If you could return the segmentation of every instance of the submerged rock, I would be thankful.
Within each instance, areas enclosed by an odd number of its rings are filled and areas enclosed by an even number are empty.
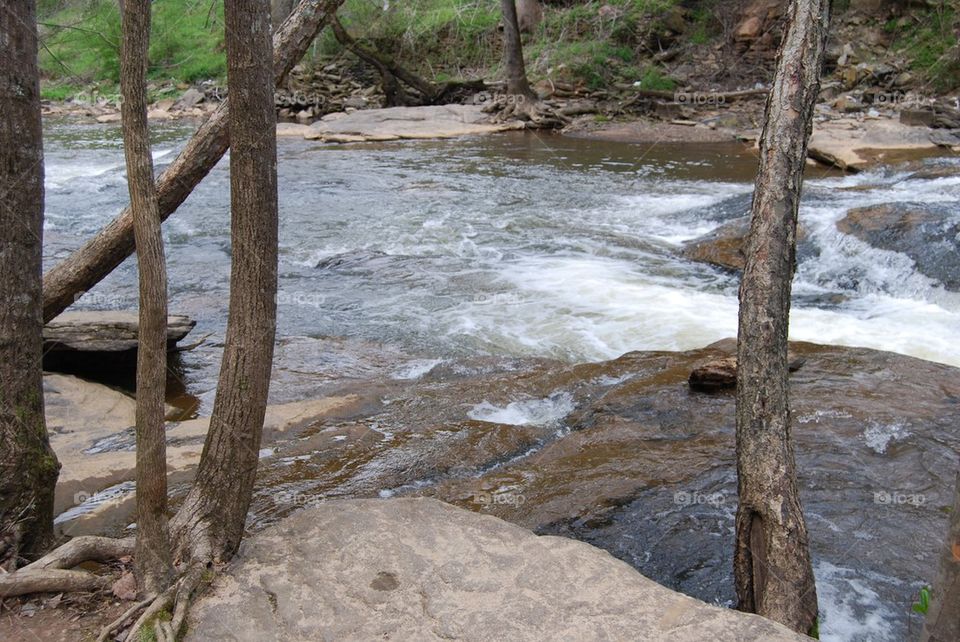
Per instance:
[[[707,234],[687,242],[680,253],[686,259],[709,264],[726,270],[738,272],[743,270],[746,258],[745,245],[750,229],[750,215],[736,218],[726,222]],[[800,260],[814,251],[802,224],[797,230],[797,254]]]
[[[614,639],[696,641],[803,640],[808,639],[764,618],[706,604],[658,585],[600,549],[566,538],[540,536],[495,518],[461,510],[438,501],[425,499],[326,501],[301,512],[243,543],[238,561],[214,581],[211,591],[192,607],[187,640],[229,639],[238,641],[285,640],[595,640]]]
[[[843,233],[852,235],[877,248],[903,253],[912,259],[921,273],[940,282],[947,289],[955,291],[960,290],[960,217],[948,206],[924,203],[893,203],[854,209],[849,211],[845,217],[837,222],[837,228]]]

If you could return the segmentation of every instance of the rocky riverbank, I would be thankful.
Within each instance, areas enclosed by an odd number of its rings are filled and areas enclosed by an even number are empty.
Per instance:
[[[733,428],[734,398],[729,392],[708,394],[692,391],[687,380],[695,367],[730,356],[735,345],[730,341],[688,352],[631,353],[613,361],[571,366],[544,359],[477,359],[429,364],[409,378],[382,378],[347,384],[335,396],[270,408],[250,526],[254,533],[308,506],[325,506],[328,499],[425,495],[474,511],[493,515],[543,534],[563,535],[599,546],[665,586],[708,602],[730,605],[731,532],[736,498]],[[795,368],[791,381],[798,466],[827,629],[871,621],[883,631],[905,632],[912,618],[909,606],[919,586],[931,581],[960,446],[953,427],[960,418],[955,402],[960,396],[960,370],[874,350],[793,344]],[[62,533],[121,532],[132,518],[132,401],[101,390],[107,410],[89,404],[90,391],[74,400],[89,410],[79,416],[69,402],[64,379],[49,379],[47,396],[54,446],[65,465],[57,500],[61,510],[81,499],[87,501],[57,518]],[[181,498],[201,447],[206,424],[203,419],[172,424],[168,430],[173,496]],[[854,590],[865,586],[872,598]],[[105,423],[92,415],[116,418]]]

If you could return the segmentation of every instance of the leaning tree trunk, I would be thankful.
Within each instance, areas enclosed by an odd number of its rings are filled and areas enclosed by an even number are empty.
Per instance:
[[[797,488],[788,393],[787,348],[791,287],[795,264],[797,218],[801,188],[829,18],[830,0],[792,0],[789,7],[789,25],[779,52],[776,75],[767,104],[766,122],[760,144],[760,164],[753,201],[747,258],[740,286],[737,391],[737,458],[739,502],[736,521],[735,578],[740,610],[755,612],[806,634],[816,625],[817,601],[805,523]]]
[[[239,546],[255,480],[272,363],[275,333],[278,244],[278,213],[276,159],[276,117],[273,94],[273,67],[270,57],[269,0],[225,0],[225,14],[228,85],[233,104],[230,112],[231,150],[230,154],[232,261],[228,322],[219,382],[210,423],[195,482],[173,524],[182,552],[203,560],[226,560]]]
[[[128,207],[82,247],[47,272],[43,280],[43,317],[45,322],[53,319],[85,292],[93,287],[120,265],[134,250],[132,213]],[[177,158],[161,175],[157,186],[161,216],[164,220],[178,208],[197,185],[217,163],[229,146],[227,100],[222,103],[200,127]],[[303,56],[316,36],[345,0],[302,0],[274,36],[273,64],[278,85]]]
[[[523,56],[516,6],[514,0],[501,0],[501,5],[503,21],[503,39],[504,43],[503,62],[507,78],[507,94],[521,96],[534,100],[535,95],[530,87],[526,74]]]
[[[960,473],[955,481],[953,506],[949,521],[947,536],[942,548],[938,574],[933,587],[930,606],[921,637],[921,642],[954,642],[960,639]]]
[[[19,559],[37,557],[52,541],[54,490],[60,465],[50,446],[45,422],[42,374],[41,274],[44,194],[44,170],[36,25],[36,1],[21,0],[4,4],[0,11],[0,152],[0,566],[13,571]]]
[[[137,251],[139,282],[139,315],[136,381],[136,490],[137,518],[135,572],[140,596],[157,595],[170,584],[173,568],[167,520],[167,492],[164,408],[166,373],[167,280],[160,215],[148,132],[146,83],[151,15],[151,0],[124,0],[122,8],[121,87],[123,99],[121,106],[127,177]]]

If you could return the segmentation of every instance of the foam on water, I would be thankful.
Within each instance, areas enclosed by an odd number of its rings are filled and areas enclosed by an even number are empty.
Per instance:
[[[882,602],[878,593],[870,588],[866,582],[899,585],[899,580],[871,573],[869,578],[864,577],[864,573],[855,569],[838,566],[822,561],[815,564],[814,568],[820,613],[820,640],[827,642],[892,642],[897,639],[891,632],[889,622],[894,616],[891,605]]]
[[[524,425],[545,426],[556,425],[574,409],[574,403],[571,394],[564,392],[554,394],[547,398],[526,400],[512,402],[503,407],[497,406],[485,401],[473,407],[467,414],[469,418],[484,422],[520,426]]]

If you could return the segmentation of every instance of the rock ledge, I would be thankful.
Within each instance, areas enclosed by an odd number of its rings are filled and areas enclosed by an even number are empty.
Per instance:
[[[763,618],[713,606],[664,588],[602,550],[574,540],[536,534],[488,515],[481,515],[426,498],[380,500],[337,500],[321,502],[288,518],[244,543],[238,560],[216,579],[210,592],[194,605],[187,640],[535,640],[735,640],[796,641],[808,639]]]

